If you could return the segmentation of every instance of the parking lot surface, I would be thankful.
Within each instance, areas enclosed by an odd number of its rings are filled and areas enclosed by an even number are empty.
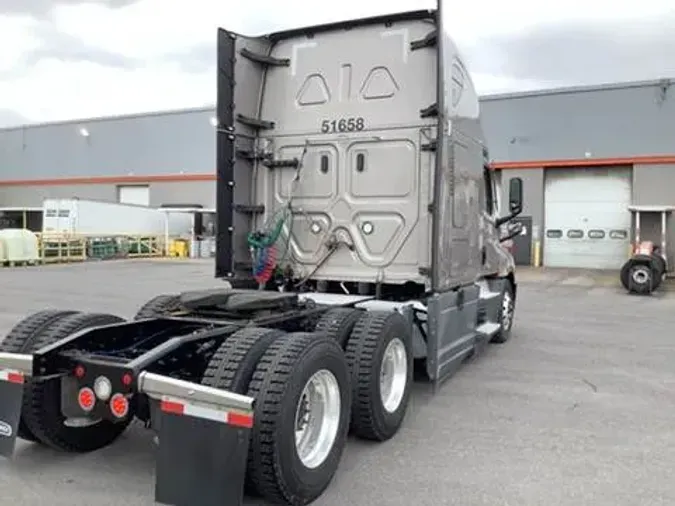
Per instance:
[[[539,276],[527,271],[519,288],[518,312],[512,340],[501,346],[492,345],[481,357],[469,363],[433,396],[425,384],[417,385],[403,430],[391,441],[379,445],[350,440],[336,478],[316,505],[423,506],[455,505],[462,506],[541,505],[646,506],[675,504],[675,486],[671,475],[675,456],[675,337],[675,294],[664,291],[653,297],[629,296],[609,281],[595,282],[591,275]],[[0,332],[3,336],[15,322],[31,312],[49,307],[109,312],[130,318],[141,304],[156,294],[223,285],[214,278],[211,262],[136,261],[112,262],[0,270]],[[142,506],[153,504],[154,447],[149,433],[134,425],[115,445],[87,455],[64,455],[20,441],[14,461],[0,460],[0,503],[15,506],[71,506],[78,503],[93,506]]]

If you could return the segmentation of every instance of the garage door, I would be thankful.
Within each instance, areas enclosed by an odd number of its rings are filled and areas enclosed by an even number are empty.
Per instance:
[[[631,203],[631,168],[610,167],[606,168],[571,169],[549,169],[546,174],[545,191],[545,210],[544,265],[555,267],[618,269],[625,261],[629,251],[631,216],[627,208]]]
[[[149,186],[141,185],[132,185],[128,186],[118,186],[118,199],[119,203],[146,206],[150,206],[150,197]]]

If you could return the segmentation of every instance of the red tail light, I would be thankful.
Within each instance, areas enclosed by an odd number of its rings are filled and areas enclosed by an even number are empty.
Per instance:
[[[129,410],[129,402],[123,394],[118,393],[113,395],[110,401],[110,408],[113,415],[118,418],[123,418],[128,414]]]
[[[133,376],[129,373],[125,373],[122,377],[122,384],[125,386],[130,386],[133,380]]]
[[[94,391],[91,388],[85,387],[80,389],[78,395],[78,403],[81,408],[82,409],[87,412],[91,411],[95,407],[96,399]]]

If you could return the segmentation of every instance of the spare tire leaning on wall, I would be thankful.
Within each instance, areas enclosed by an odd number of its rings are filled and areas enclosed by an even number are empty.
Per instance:
[[[644,295],[650,294],[658,288],[663,280],[667,269],[667,264],[665,259],[651,241],[642,241],[637,245],[632,256],[623,266],[620,272],[621,283],[629,293]]]

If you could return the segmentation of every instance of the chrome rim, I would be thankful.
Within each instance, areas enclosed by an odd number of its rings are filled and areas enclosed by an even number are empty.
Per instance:
[[[507,331],[510,330],[512,324],[513,318],[513,298],[510,292],[506,291],[504,294],[502,302],[502,328]]]
[[[644,269],[638,269],[633,272],[632,276],[634,281],[639,284],[643,284],[647,282],[649,278],[649,273]]]
[[[337,379],[330,371],[324,369],[317,372],[309,379],[304,388],[296,409],[295,422],[295,440],[298,456],[304,466],[308,468],[316,468],[324,462],[333,447],[339,427],[341,408],[340,388]]]
[[[408,367],[406,349],[400,338],[394,338],[388,345],[385,350],[381,366],[380,375],[380,394],[382,403],[384,408],[388,413],[392,413],[396,411],[400,405],[405,392],[407,381],[407,373]]]

